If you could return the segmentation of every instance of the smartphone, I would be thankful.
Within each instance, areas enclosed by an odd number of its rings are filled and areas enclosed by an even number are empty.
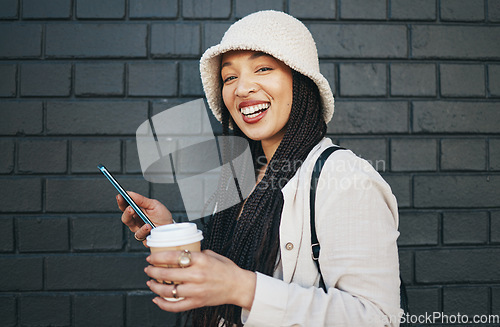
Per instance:
[[[153,223],[144,213],[140,208],[127,193],[123,188],[118,182],[106,168],[106,167],[101,164],[100,163],[97,167],[107,178],[116,189],[123,197],[126,201],[133,209],[137,214],[144,222],[145,223],[150,225],[154,228],[156,227]]]

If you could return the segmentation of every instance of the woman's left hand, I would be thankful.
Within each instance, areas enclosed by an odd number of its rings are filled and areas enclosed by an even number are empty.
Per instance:
[[[152,300],[163,310],[173,312],[178,312],[206,306],[212,306],[224,304],[235,304],[250,311],[255,293],[256,277],[254,272],[242,269],[229,259],[209,250],[200,252],[191,252],[191,265],[185,268],[172,268],[158,267],[162,265],[177,265],[181,251],[168,251],[151,254],[146,260],[152,265],[145,268],[145,273],[153,279],[147,282],[148,287],[159,296]],[[177,287],[177,296],[185,299],[175,302],[166,301],[163,297],[172,297],[174,285],[168,285],[157,282],[156,280],[167,280],[181,282]]]

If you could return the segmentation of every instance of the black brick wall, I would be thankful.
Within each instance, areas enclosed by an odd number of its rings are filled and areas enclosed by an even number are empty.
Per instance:
[[[218,42],[226,28],[238,18],[260,9],[284,10],[304,21],[316,39],[322,68],[336,96],[336,113],[327,130],[332,140],[368,159],[389,182],[398,199],[400,210],[400,258],[402,275],[407,284],[412,311],[416,314],[435,311],[450,314],[500,314],[500,1],[496,0],[248,0],[42,0],[0,0],[0,277],[0,320],[2,326],[180,326],[182,317],[161,311],[151,302],[152,294],[146,290],[144,272],[146,251],[121,224],[114,198],[116,192],[95,168],[102,161],[128,188],[162,200],[181,221],[184,207],[176,185],[152,185],[142,179],[135,141],[135,129],[151,115],[203,95],[197,61],[206,48]]]

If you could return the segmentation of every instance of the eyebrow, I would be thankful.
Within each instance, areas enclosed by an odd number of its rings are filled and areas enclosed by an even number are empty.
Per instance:
[[[258,58],[262,56],[271,56],[263,52],[254,52],[249,58],[249,60],[253,60]],[[227,66],[229,66],[233,64],[230,62],[226,62],[222,64],[221,69]]]

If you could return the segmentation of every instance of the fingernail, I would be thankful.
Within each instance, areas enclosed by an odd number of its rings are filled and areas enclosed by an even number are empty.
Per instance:
[[[149,255],[146,259],[147,262],[151,262],[151,258]]]
[[[157,299],[155,297],[152,301],[156,304],[157,304]]]

